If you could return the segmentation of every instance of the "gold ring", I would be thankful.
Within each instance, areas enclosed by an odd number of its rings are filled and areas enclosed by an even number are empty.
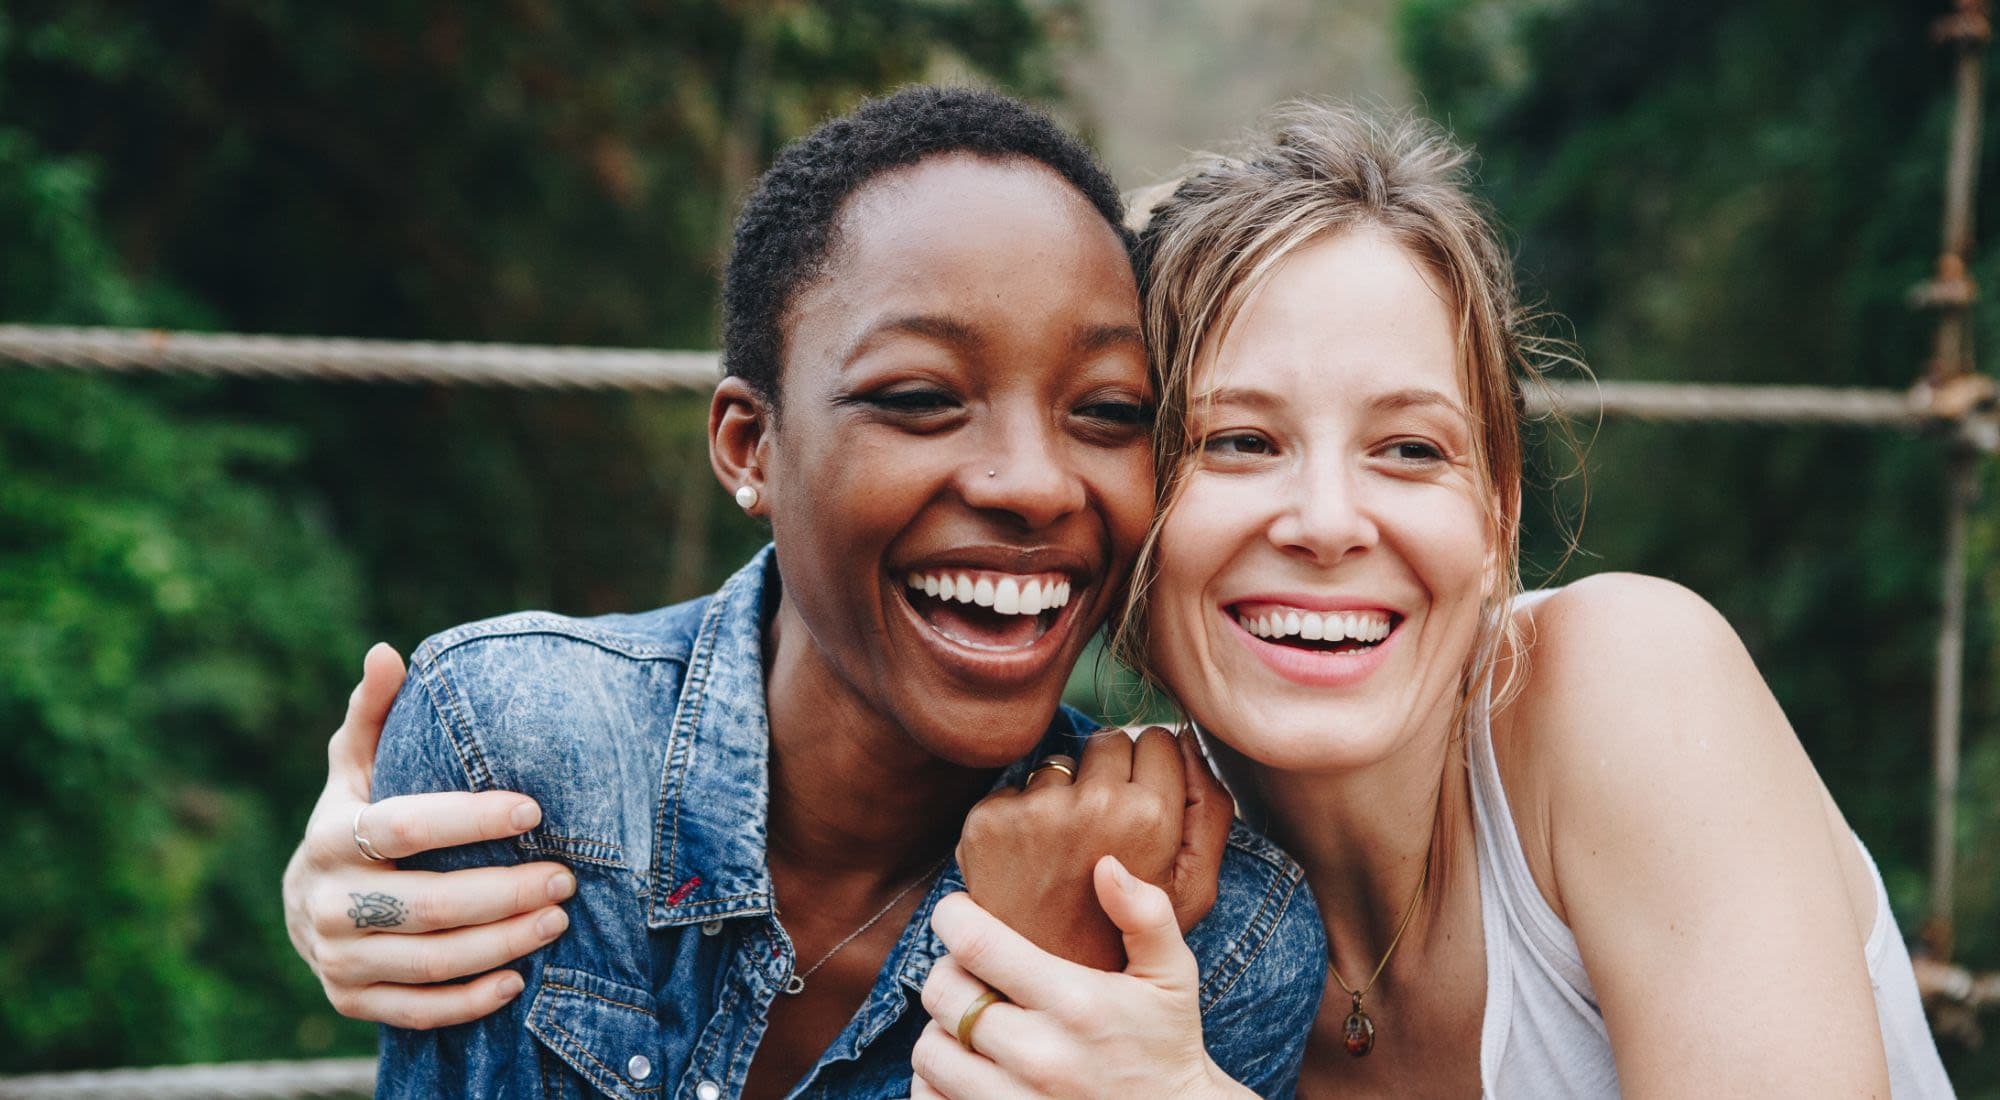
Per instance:
[[[984,1011],[993,1004],[1003,999],[1002,994],[990,989],[976,998],[960,1018],[956,1030],[956,1036],[960,1044],[969,1051],[973,1050],[971,1038],[975,1024]]]
[[[388,861],[388,857],[382,855],[361,832],[361,819],[369,805],[364,803],[356,812],[351,830],[354,843],[361,854],[370,861],[379,862]]]
[[[1030,771],[1024,781],[1024,787],[1030,786],[1039,775],[1046,771],[1059,771],[1072,782],[1076,776],[1075,763],[1073,758],[1061,754],[1049,756],[1037,763]]]

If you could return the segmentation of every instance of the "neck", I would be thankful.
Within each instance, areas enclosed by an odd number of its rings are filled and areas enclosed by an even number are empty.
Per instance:
[[[995,772],[954,765],[924,750],[893,722],[856,695],[835,672],[787,600],[782,598],[766,634],[766,693],[770,732],[769,767],[768,861],[805,876],[860,876],[889,882],[911,876],[952,850],[968,810],[989,789]]]
[[[1468,796],[1459,742],[1447,736],[1445,723],[1412,739],[1407,747],[1362,769],[1319,772],[1283,771],[1251,763],[1247,769],[1269,811],[1269,833],[1299,861],[1319,904],[1336,967],[1347,982],[1363,984],[1398,932],[1429,867],[1428,902],[1418,905],[1397,953],[1415,953],[1441,911],[1436,903],[1464,831],[1458,827],[1464,814],[1451,812]]]

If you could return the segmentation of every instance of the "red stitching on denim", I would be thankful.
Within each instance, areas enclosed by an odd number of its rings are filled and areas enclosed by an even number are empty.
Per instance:
[[[671,906],[679,904],[701,884],[703,880],[699,874],[691,877],[674,890],[666,900],[666,905]]]

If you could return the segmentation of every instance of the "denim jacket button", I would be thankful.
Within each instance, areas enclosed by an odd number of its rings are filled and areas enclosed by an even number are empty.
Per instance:
[[[695,1093],[697,1100],[719,1100],[721,1093],[721,1087],[713,1081],[702,1081],[696,1086]]]
[[[723,927],[723,922],[718,919],[704,922],[699,926],[701,934],[705,936],[714,936],[720,933]]]
[[[653,1068],[650,1059],[643,1055],[634,1055],[629,1059],[626,1067],[628,1075],[635,1081],[643,1081],[649,1078]]]

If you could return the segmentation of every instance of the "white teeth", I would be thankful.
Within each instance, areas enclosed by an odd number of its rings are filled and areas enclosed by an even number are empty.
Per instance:
[[[1066,605],[1071,595],[1071,581],[1047,575],[1022,577],[1003,574],[927,573],[911,572],[906,578],[908,586],[940,600],[979,604],[1001,614],[1037,615]]]
[[[1239,621],[1246,631],[1258,637],[1269,638],[1299,637],[1304,640],[1329,642],[1354,641],[1366,643],[1378,642],[1387,637],[1392,626],[1387,613],[1373,612],[1320,613],[1308,611],[1273,610],[1252,615],[1239,615]]]

